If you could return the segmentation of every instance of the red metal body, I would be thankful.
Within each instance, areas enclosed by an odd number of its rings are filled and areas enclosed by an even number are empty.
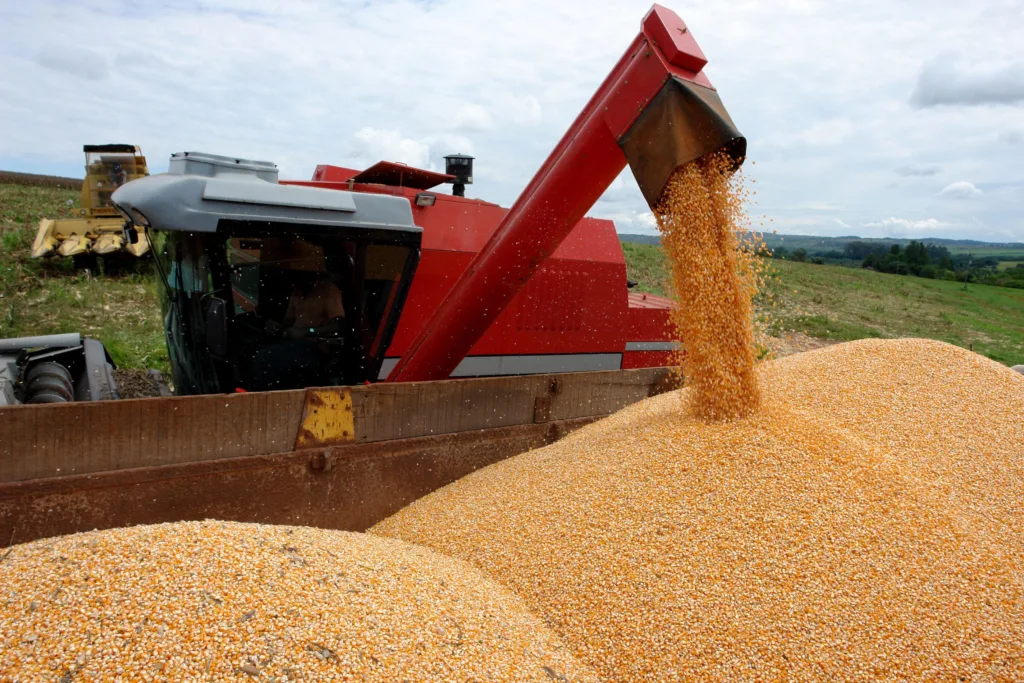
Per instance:
[[[449,373],[453,377],[655,367],[667,365],[671,358],[668,313],[672,303],[662,297],[628,292],[623,252],[611,221],[586,217],[573,226],[568,235],[530,281],[493,321],[472,347],[465,361]],[[318,166],[313,181],[287,181],[283,183],[402,196],[410,200],[416,224],[423,228],[422,255],[392,343],[388,349],[381,379],[391,370],[423,330],[476,255],[486,245],[509,210],[485,201],[437,193],[434,206],[415,206],[415,196],[426,189],[422,180],[430,172],[384,161],[372,167],[377,178],[392,182],[416,177],[415,187],[356,182],[363,172],[334,166]]]
[[[565,286],[582,286],[578,293],[565,293],[571,309],[588,311],[585,325],[600,331],[601,344],[610,347],[622,339],[622,330],[614,330],[623,302],[607,298],[605,307],[591,316],[587,297],[599,296],[590,287],[606,290],[609,285],[590,270],[619,274],[622,259],[596,245],[584,275],[569,276],[584,245],[571,235],[604,235],[601,228],[578,230],[577,224],[628,163],[622,145],[634,125],[674,78],[710,90],[712,85],[700,71],[707,61],[681,19],[671,11],[655,4],[642,21],[643,28],[485,244],[476,248],[476,255],[444,299],[438,302],[429,321],[409,344],[389,379],[393,381],[435,380],[447,377],[469,352],[505,348],[512,342],[493,333],[512,328],[511,321],[519,316],[513,301],[525,302],[521,291],[544,291],[548,284],[535,284],[532,278]],[[664,142],[653,137],[684,135],[686,131],[663,126],[652,133],[650,127],[641,132],[645,144]],[[660,195],[661,188],[645,188],[640,172],[647,161],[629,160],[647,197]],[[730,141],[730,137],[710,141],[710,146],[690,159]],[[695,126],[691,134],[704,135],[704,130]],[[611,225],[607,225],[608,240],[612,237]]]

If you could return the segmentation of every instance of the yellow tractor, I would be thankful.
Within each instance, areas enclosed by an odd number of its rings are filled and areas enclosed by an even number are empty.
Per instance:
[[[83,150],[86,157],[86,172],[81,191],[81,218],[63,219],[42,219],[31,252],[32,257],[40,258],[52,256],[73,257],[104,256],[121,253],[142,257],[149,251],[148,240],[139,240],[134,243],[125,240],[123,228],[124,221],[112,204],[110,198],[114,191],[126,182],[148,175],[146,160],[138,146],[123,144],[102,145],[84,145]]]

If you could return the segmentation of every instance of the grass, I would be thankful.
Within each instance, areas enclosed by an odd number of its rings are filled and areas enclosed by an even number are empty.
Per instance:
[[[1007,365],[1024,363],[1024,290],[971,284],[965,292],[961,283],[884,274],[862,269],[784,261],[772,261],[776,273],[767,289],[776,302],[772,316],[773,333],[791,330],[826,339],[851,340],[869,337],[917,337],[941,340],[968,348]],[[644,291],[665,294],[663,254],[660,247],[634,244],[625,249],[629,277],[642,283]]]
[[[1007,270],[1018,266],[1024,264],[1024,261],[1001,261],[999,265],[999,270]]]
[[[1005,364],[1024,363],[1024,290],[970,284],[966,293],[959,283],[876,273],[862,269],[773,261],[777,274],[769,288],[776,304],[772,331],[797,330],[821,338],[849,340],[867,337],[921,337],[937,339],[970,348]],[[33,260],[28,253],[39,219],[73,217],[79,192],[70,189],[0,184],[0,338],[76,331],[103,341],[119,367],[169,370],[154,277],[144,272],[101,276],[74,268],[69,259]],[[638,291],[665,295],[665,262],[660,246],[627,243],[623,245],[630,279],[638,281]]]
[[[98,339],[104,343],[118,367],[169,370],[154,278],[136,264],[137,271],[106,275],[75,269],[70,259],[31,260],[29,252],[40,218],[73,218],[78,206],[78,191],[69,189],[0,184],[0,338],[74,332]]]
[[[659,246],[631,243],[621,243],[627,261],[628,278],[638,283],[633,291],[662,295],[666,294],[665,284],[667,280],[667,273],[663,252]]]

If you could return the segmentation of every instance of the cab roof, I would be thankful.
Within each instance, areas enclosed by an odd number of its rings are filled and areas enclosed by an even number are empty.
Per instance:
[[[277,166],[270,162],[255,161],[196,152],[183,152],[172,155],[168,172],[137,179],[122,186],[112,195],[112,201],[122,215],[136,224],[156,229],[197,232],[215,232],[222,221],[237,221],[388,230],[415,233],[423,232],[414,222],[409,201],[400,197],[279,184]]]

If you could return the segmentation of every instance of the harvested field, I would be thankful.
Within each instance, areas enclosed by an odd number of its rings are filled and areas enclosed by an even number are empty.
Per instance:
[[[471,562],[520,596],[561,636],[580,661],[612,681],[745,680],[1024,680],[1024,376],[981,356],[947,344],[918,340],[864,340],[813,351],[760,365],[763,407],[748,419],[706,424],[682,411],[678,392],[641,402],[545,448],[487,467],[421,500],[373,528],[373,533],[404,539]]]
[[[73,178],[18,172],[0,170],[0,184],[13,184],[25,186],[32,186],[66,188],[76,190],[80,190],[83,182],[83,178]]]
[[[0,681],[179,681],[183,680],[340,681],[594,681],[538,619],[527,613],[521,601],[465,564],[407,544],[360,534],[295,527],[208,522],[157,525],[87,533],[15,546],[0,556]]]
[[[145,371],[127,368],[116,368],[114,373],[117,390],[121,399],[157,397],[161,396],[160,385]]]

